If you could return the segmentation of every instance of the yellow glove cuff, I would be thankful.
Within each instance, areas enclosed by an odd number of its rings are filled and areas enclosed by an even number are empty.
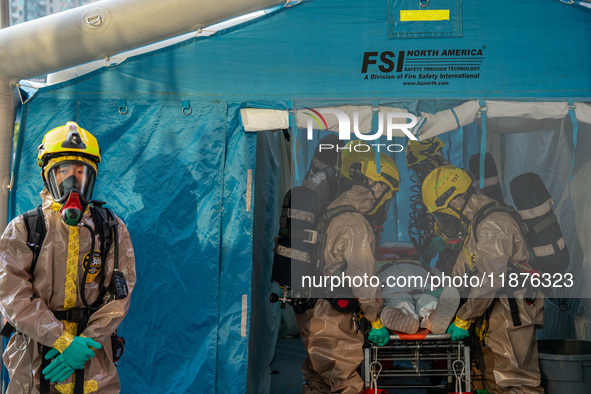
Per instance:
[[[61,353],[71,344],[74,338],[74,335],[67,332],[66,332],[58,338],[54,343],[52,347],[56,349]]]
[[[457,317],[456,317],[453,324],[462,329],[468,330],[471,324],[471,322],[463,320]]]
[[[371,322],[371,324],[372,328],[377,329],[379,329],[385,326],[382,323],[380,318],[378,318],[378,320],[374,322]]]

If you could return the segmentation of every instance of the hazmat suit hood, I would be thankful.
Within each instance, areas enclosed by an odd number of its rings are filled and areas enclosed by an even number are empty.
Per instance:
[[[330,206],[330,208],[345,205],[351,205],[361,213],[365,215],[373,210],[375,206],[379,201],[382,195],[389,189],[385,184],[375,182],[369,188],[361,185],[354,185],[351,189],[344,192],[338,197],[335,200]]]
[[[462,212],[470,222],[473,220],[474,216],[478,210],[488,203],[492,200],[490,198],[484,195],[476,194],[472,194]],[[449,203],[456,209],[461,210],[465,202],[465,198],[462,196],[460,196]]]
[[[40,193],[40,195],[42,199],[42,209],[44,210],[52,208],[58,212],[62,205],[54,201],[51,194],[47,188],[43,188],[43,189]]]

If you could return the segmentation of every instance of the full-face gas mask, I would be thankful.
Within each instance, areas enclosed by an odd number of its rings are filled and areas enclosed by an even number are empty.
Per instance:
[[[96,177],[96,171],[94,163],[84,158],[67,156],[57,158],[50,161],[45,172],[45,179],[47,187],[51,194],[55,202],[61,204],[60,212],[65,223],[71,226],[75,226],[79,224],[91,197]]]
[[[464,211],[473,192],[472,186],[472,179],[468,173],[462,169],[452,166],[442,166],[434,169],[424,180],[422,186],[422,195],[423,203],[427,210],[432,216],[446,239],[448,246],[455,250],[461,249],[463,245],[463,241],[469,233],[469,229],[470,221],[465,214]],[[460,208],[455,207],[461,205]]]
[[[446,242],[447,246],[453,250],[457,250],[461,249],[464,240],[468,234],[468,224],[458,217],[444,212],[435,212],[430,215],[432,215],[440,230]]]
[[[97,165],[101,162],[100,151],[96,138],[86,130],[82,128],[75,122],[69,122],[64,125],[55,128],[46,133],[38,148],[37,155],[38,164],[42,169],[41,174],[45,185],[51,194],[54,201],[61,205],[61,212],[64,222],[72,227],[79,224],[83,214],[91,198],[97,172]]]
[[[373,230],[376,241],[376,245],[380,245],[381,236],[383,232],[383,225],[386,220],[389,209],[390,208],[392,199],[391,198],[384,202],[376,210],[369,211],[373,214],[368,213],[364,215]],[[376,204],[380,202],[381,199],[376,199]]]

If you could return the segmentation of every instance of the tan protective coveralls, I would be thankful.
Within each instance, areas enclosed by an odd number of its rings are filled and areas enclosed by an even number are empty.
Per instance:
[[[363,359],[363,344],[364,340],[362,332],[354,332],[353,313],[345,313],[337,312],[326,299],[319,299],[314,308],[296,316],[299,331],[308,354],[302,370],[306,381],[303,393],[360,393],[363,389],[363,381],[356,371]],[[334,218],[327,229],[327,240],[324,252],[325,265],[323,274],[330,275],[339,271],[346,261],[345,275],[352,276],[374,275],[375,271],[375,239],[373,231],[363,214],[370,211],[375,202],[371,192],[362,186],[353,186],[353,188],[339,196],[328,208],[332,208],[344,205],[351,205],[361,213],[344,213]],[[357,297],[366,318],[371,321],[376,321],[383,302],[380,288],[353,288],[353,294]],[[377,183],[374,187],[375,195],[379,196],[385,186]]]
[[[38,393],[41,374],[42,344],[51,347],[66,330],[72,334],[90,337],[103,345],[102,349],[95,351],[95,356],[86,363],[84,371],[85,392],[120,393],[120,385],[116,368],[113,363],[110,337],[124,318],[129,308],[130,296],[122,300],[111,300],[92,315],[83,333],[76,333],[76,323],[58,321],[52,312],[84,306],[80,298],[80,289],[84,271],[82,263],[91,246],[90,232],[85,228],[67,226],[62,220],[58,204],[54,204],[48,191],[44,189],[41,194],[43,198],[42,208],[45,216],[46,234],[31,283],[30,269],[33,255],[27,244],[27,231],[21,215],[10,222],[0,240],[0,308],[2,313],[22,335],[13,334],[3,355],[3,359],[10,376],[8,394]],[[131,295],[136,279],[134,254],[129,234],[124,223],[118,217],[119,269],[124,273]],[[100,275],[95,275],[91,283],[86,283],[85,294],[88,303],[92,305],[98,297]],[[51,386],[51,392],[72,393],[74,374],[64,381]],[[113,270],[115,244],[109,250],[106,263],[105,286],[110,283]],[[87,210],[81,221],[94,229],[94,224],[91,215]],[[95,230],[95,250],[100,250],[100,241]],[[25,345],[27,349],[17,350]]]
[[[457,317],[474,323],[478,317],[484,315],[488,307],[495,301],[489,319],[488,335],[485,340],[486,346],[483,350],[485,358],[486,376],[489,383],[489,393],[544,393],[540,385],[540,374],[535,329],[543,326],[544,297],[539,291],[533,306],[524,301],[524,290],[516,289],[515,294],[522,326],[514,327],[508,299],[505,290],[510,289],[507,276],[512,265],[530,258],[527,247],[518,225],[509,214],[502,212],[495,212],[482,220],[477,229],[477,244],[472,233],[472,228],[464,249],[460,252],[453,270],[453,275],[462,276],[466,273],[470,274],[470,265],[473,264],[475,270],[474,274],[481,278],[485,275],[481,287],[470,287],[467,301],[457,311]],[[471,221],[478,210],[494,200],[483,195],[472,195],[464,212]],[[498,275],[505,272],[505,285],[502,289]],[[462,202],[456,200],[451,203],[457,208],[461,208]],[[490,282],[490,273],[494,275],[493,287]],[[468,258],[474,261],[469,264]]]

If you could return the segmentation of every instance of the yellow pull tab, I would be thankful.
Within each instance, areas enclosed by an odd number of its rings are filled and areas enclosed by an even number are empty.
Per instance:
[[[79,246],[79,228],[74,226],[69,226],[69,230],[68,251],[65,284],[64,305],[64,309],[70,309],[75,307],[77,296],[77,282],[78,268]]]

